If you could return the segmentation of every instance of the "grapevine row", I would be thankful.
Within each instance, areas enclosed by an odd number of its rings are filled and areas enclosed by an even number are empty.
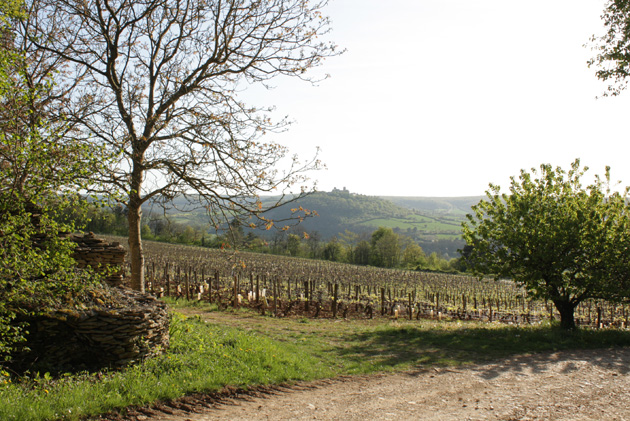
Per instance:
[[[299,315],[313,317],[371,317],[384,316],[406,318],[440,318],[493,321],[518,324],[537,323],[546,319],[559,318],[552,303],[530,299],[524,290],[510,281],[481,280],[471,276],[387,269],[281,256],[167,244],[147,241],[145,245],[147,289],[156,294],[215,302],[220,306],[248,306],[278,316]],[[576,324],[596,327],[609,326],[626,327],[628,322],[628,309],[625,305],[589,300],[576,308]]]

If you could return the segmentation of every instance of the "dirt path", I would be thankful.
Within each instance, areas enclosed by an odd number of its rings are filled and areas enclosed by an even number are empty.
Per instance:
[[[381,375],[340,379],[281,388],[252,396],[240,396],[220,401],[198,398],[180,405],[180,409],[164,407],[136,414],[132,419],[174,421],[243,420],[514,420],[630,420],[630,348],[609,350],[569,351],[515,357],[497,362],[460,369],[432,369],[411,373]]]

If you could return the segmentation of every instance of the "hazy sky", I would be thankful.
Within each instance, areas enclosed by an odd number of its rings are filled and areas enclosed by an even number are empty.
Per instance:
[[[595,98],[606,89],[585,63],[594,53],[583,46],[592,36],[603,32],[600,15],[606,2],[602,0],[531,0],[527,2],[491,0],[332,0],[326,11],[332,20],[331,39],[348,51],[341,56],[328,59],[315,73],[328,73],[332,76],[315,87],[301,81],[277,80],[275,89],[260,96],[262,104],[275,105],[280,115],[288,115],[296,122],[287,133],[273,137],[306,159],[319,147],[327,169],[313,174],[321,191],[344,186],[353,192],[371,195],[449,196],[483,195],[490,182],[507,187],[510,175],[517,175],[521,168],[537,167],[543,162],[568,168],[575,157],[601,175],[606,165],[611,165],[613,178],[630,185],[630,91],[618,98]]]

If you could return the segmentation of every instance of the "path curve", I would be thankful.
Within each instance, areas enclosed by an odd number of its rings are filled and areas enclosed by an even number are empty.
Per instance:
[[[132,419],[174,421],[246,420],[517,420],[630,420],[630,348],[615,349],[567,351],[513,357],[490,363],[454,369],[444,368],[433,368],[416,372],[345,378],[297,385],[219,402],[200,399],[190,401],[177,409],[168,406],[134,414]]]

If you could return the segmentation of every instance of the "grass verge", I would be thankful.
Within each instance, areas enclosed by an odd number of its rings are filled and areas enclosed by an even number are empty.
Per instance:
[[[227,385],[243,388],[250,386],[314,379],[346,374],[364,374],[380,371],[406,370],[435,366],[456,366],[540,351],[630,346],[630,332],[615,330],[583,330],[564,332],[552,326],[517,327],[494,324],[459,322],[367,320],[316,320],[303,318],[281,319],[260,316],[248,311],[219,312],[212,306],[178,302],[170,304],[180,308],[174,312],[171,328],[171,348],[166,354],[117,372],[85,373],[55,379],[45,374],[32,374],[16,380],[0,374],[0,420],[78,419],[133,405],[142,405],[161,400],[173,399],[191,393],[216,391]]]
[[[371,320],[344,320],[262,317],[255,313],[241,310],[229,312],[200,311],[192,307],[182,307],[178,311],[197,315],[210,323],[225,325],[245,331],[259,334],[285,344],[295,346],[307,355],[315,356],[317,360],[337,374],[367,374],[379,371],[397,371],[436,366],[455,366],[485,362],[517,355],[551,351],[604,348],[630,346],[630,330],[604,329],[600,330],[586,329],[567,332],[554,325],[518,326],[497,323],[423,320],[418,321],[377,319]]]
[[[186,317],[175,312],[171,325],[171,347],[167,354],[117,372],[89,374],[85,373],[54,379],[47,375],[34,374],[18,379],[0,379],[0,420],[21,420],[76,419],[134,405],[142,405],[159,400],[173,399],[194,392],[207,392],[219,390],[226,385],[245,388],[254,385],[282,383],[294,380],[306,380],[334,375],[312,356],[295,347],[253,333],[206,323],[198,317]]]

